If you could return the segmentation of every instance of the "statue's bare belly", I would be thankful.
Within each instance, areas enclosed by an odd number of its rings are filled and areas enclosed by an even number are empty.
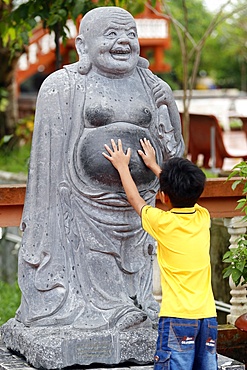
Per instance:
[[[131,150],[131,158],[129,167],[134,180],[138,186],[144,189],[155,179],[154,175],[144,164],[141,158],[137,152],[138,149],[142,149],[140,143],[140,139],[145,137],[151,141],[152,145],[156,146],[152,139],[148,128],[141,127],[125,122],[118,122],[95,128],[85,128],[82,136],[77,142],[74,152],[74,157],[76,165],[77,176],[85,183],[88,185],[92,184],[93,186],[97,185],[102,189],[120,190],[122,188],[118,172],[113,166],[101,153],[105,151],[104,144],[106,144],[111,147],[111,139],[117,140],[122,139],[123,149],[125,152],[130,146]]]

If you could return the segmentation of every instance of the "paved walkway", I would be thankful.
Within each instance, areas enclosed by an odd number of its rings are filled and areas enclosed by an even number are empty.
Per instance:
[[[0,337],[0,370],[27,370],[34,369],[33,367],[28,365],[24,358],[16,355],[7,350],[5,346],[2,342]],[[73,366],[65,369],[70,370],[93,370],[91,369],[98,370],[153,370],[153,365],[142,365],[138,366],[130,363],[128,364],[121,364],[117,366],[103,366],[99,367],[89,366],[85,367],[81,366]],[[246,366],[236,361],[223,356],[219,355],[219,359],[218,370],[244,370]]]

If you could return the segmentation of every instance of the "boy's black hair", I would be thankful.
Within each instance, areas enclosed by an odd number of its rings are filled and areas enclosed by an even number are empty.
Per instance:
[[[170,159],[163,164],[162,171],[160,175],[160,190],[169,196],[172,206],[180,208],[185,207],[193,207],[199,198],[203,191],[205,185],[206,177],[202,170],[190,161],[187,159],[175,157]]]

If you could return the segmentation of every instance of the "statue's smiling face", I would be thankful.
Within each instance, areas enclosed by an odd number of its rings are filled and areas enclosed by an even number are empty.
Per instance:
[[[131,15],[127,13],[119,13],[116,10],[113,14],[109,13],[103,17],[96,19],[91,29],[91,32],[87,32],[85,36],[86,47],[89,57],[94,69],[100,72],[108,74],[130,74],[136,67],[138,60],[140,49],[135,22]]]

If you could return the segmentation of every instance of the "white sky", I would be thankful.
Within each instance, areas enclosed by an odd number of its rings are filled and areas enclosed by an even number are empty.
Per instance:
[[[220,7],[221,6],[227,2],[227,0],[203,0],[206,5],[210,11],[217,11]]]

